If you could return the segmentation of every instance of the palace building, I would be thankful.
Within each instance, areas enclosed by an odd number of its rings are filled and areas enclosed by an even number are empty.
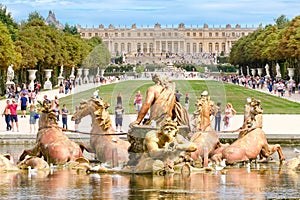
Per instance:
[[[107,27],[101,24],[98,28],[83,28],[78,24],[78,31],[81,35],[82,38],[88,39],[96,36],[101,37],[113,56],[118,56],[123,54],[130,55],[149,55],[153,56],[165,54],[190,55],[197,55],[207,53],[218,55],[222,53],[225,55],[229,54],[232,46],[240,37],[248,35],[257,29],[253,27],[251,28],[247,27],[243,28],[238,24],[234,27],[228,24],[225,28],[219,27],[210,27],[206,24],[201,27],[186,27],[185,24],[181,23],[176,27],[169,27],[167,26],[163,27],[158,23],[151,27],[137,27],[135,23],[130,27],[116,27],[112,24]]]

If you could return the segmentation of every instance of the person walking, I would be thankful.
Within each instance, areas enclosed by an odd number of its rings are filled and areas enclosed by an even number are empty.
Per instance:
[[[10,102],[9,98],[6,102],[7,105],[5,106],[2,116],[5,116],[6,128],[7,131],[10,131],[12,129],[11,122],[11,117],[10,106]]]
[[[22,111],[21,115],[22,113],[21,118],[25,117],[24,118],[26,117],[26,113],[28,102],[28,100],[26,96],[25,97],[25,93],[22,92],[21,95],[20,101],[21,113]]]
[[[63,128],[65,129],[69,129],[67,127],[68,116],[69,112],[66,106],[66,104],[63,104],[63,108],[61,109],[62,117]]]
[[[190,103],[189,99],[189,95],[190,94],[186,93],[185,102],[185,107],[188,112],[189,108],[189,101]]]
[[[13,97],[12,102],[13,103],[9,105],[9,107],[11,115],[11,121],[12,131],[14,131],[14,122],[16,125],[17,130],[19,133],[18,118],[17,113],[17,109],[18,105],[15,99]]]
[[[231,103],[227,103],[226,106],[225,111],[225,115],[223,119],[224,123],[225,130],[229,130],[229,129],[231,126],[231,121],[232,117],[236,114],[236,112],[233,107]]]
[[[179,91],[180,90],[176,90],[175,96],[176,98],[176,102],[180,102],[180,99],[182,95]]]
[[[80,120],[79,119],[75,119],[75,123],[74,126],[75,132],[79,132],[79,126]],[[79,110],[79,106],[75,106],[75,113]]]
[[[120,104],[122,105],[122,98],[121,93],[118,93],[117,98],[117,105]]]
[[[48,99],[47,95],[44,95],[43,100],[43,104],[46,103],[46,104],[50,104],[52,102]]]
[[[55,97],[53,101],[52,102],[52,108],[56,114],[57,118],[57,121],[59,121],[60,109],[59,105],[59,101],[57,95],[55,95]]]
[[[124,113],[124,109],[121,104],[118,104],[116,108],[115,109],[115,117],[116,131],[119,132],[123,132],[122,127],[123,117]]]
[[[30,129],[30,133],[36,133],[36,123],[37,119],[36,117],[37,111],[36,113],[35,105],[33,104],[31,104],[29,108],[30,117],[29,118]]]
[[[137,115],[140,111],[142,106],[142,100],[143,98],[141,93],[139,92],[141,91],[138,91],[135,97],[134,102],[135,107],[136,105],[136,109]]]
[[[219,101],[217,104],[217,109],[215,117],[215,129],[216,131],[220,131],[221,121],[221,112],[222,114],[221,107],[220,108],[221,104]]]

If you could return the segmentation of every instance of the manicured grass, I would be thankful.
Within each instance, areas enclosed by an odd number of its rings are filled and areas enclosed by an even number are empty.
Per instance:
[[[253,97],[260,100],[265,114],[300,114],[300,104],[281,98],[261,92],[235,85],[215,81],[191,80],[175,80],[176,88],[182,93],[181,102],[184,105],[185,94],[189,92],[190,100],[189,114],[195,111],[195,103],[197,99],[204,90],[208,91],[212,101],[216,103],[220,102],[223,109],[227,102],[231,102],[238,114],[242,114],[244,110],[244,106],[246,102],[246,97]],[[146,97],[146,91],[148,87],[154,84],[151,80],[131,80],[118,83],[115,83],[95,88],[79,93],[65,97],[60,99],[60,105],[66,104],[70,111],[73,111],[74,107],[79,104],[81,100],[90,98],[95,90],[99,89],[99,94],[105,101],[109,102],[111,106],[109,110],[112,114],[116,105],[116,98],[119,91],[122,95],[123,105],[126,113],[129,114],[135,113],[133,102],[134,97],[138,90],[140,90],[144,98]]]

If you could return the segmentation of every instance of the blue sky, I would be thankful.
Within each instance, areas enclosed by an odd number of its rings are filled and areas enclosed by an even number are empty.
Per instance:
[[[79,24],[83,27],[90,27],[102,24],[106,26],[113,23],[115,26],[128,27],[135,23],[138,27],[142,26],[146,27],[148,25],[152,28],[157,22],[164,26],[176,26],[180,23],[184,23],[187,27],[199,25],[201,28],[205,22],[210,27],[214,26],[217,27],[221,26],[225,27],[226,24],[234,25],[239,24],[243,27],[248,26],[252,26],[256,27],[260,24],[265,25],[270,24],[274,24],[274,20],[283,13],[289,20],[300,14],[300,0],[236,0],[232,1],[224,0],[209,0],[205,1],[201,0],[84,0],[86,1],[78,0],[2,0],[1,2],[12,15],[15,20],[19,22],[28,18],[28,14],[35,11],[39,12],[45,19],[48,15],[50,9],[55,13],[56,17],[63,25],[67,23],[71,25],[75,25]]]

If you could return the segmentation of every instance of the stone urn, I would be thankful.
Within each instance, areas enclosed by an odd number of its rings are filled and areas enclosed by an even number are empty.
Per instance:
[[[290,77],[290,80],[293,80],[295,68],[287,68],[288,72],[288,76]]]
[[[46,69],[44,70],[45,72],[45,78],[47,79],[44,84],[44,89],[50,89],[51,91],[52,87],[52,84],[50,80],[49,80],[51,77],[51,72],[54,70],[50,69]]]
[[[78,84],[81,85],[82,83],[82,73],[83,69],[82,68],[78,68],[77,70],[77,74]]]
[[[69,77],[71,81],[74,81],[75,77],[74,72],[74,67],[72,67],[71,75]]]
[[[84,69],[84,74],[83,83],[89,83],[89,78],[88,77],[89,73],[89,69],[85,68],[87,69]]]
[[[29,74],[29,81],[30,79],[29,88],[30,90],[34,90],[34,81],[36,78],[36,72],[39,70],[27,70]]]
[[[251,71],[252,76],[255,76],[256,72],[256,69],[252,68]]]
[[[58,84],[59,86],[62,82],[63,85],[64,77],[63,76],[59,76],[58,79]]]
[[[257,68],[258,75],[261,77],[263,72],[263,68]]]

